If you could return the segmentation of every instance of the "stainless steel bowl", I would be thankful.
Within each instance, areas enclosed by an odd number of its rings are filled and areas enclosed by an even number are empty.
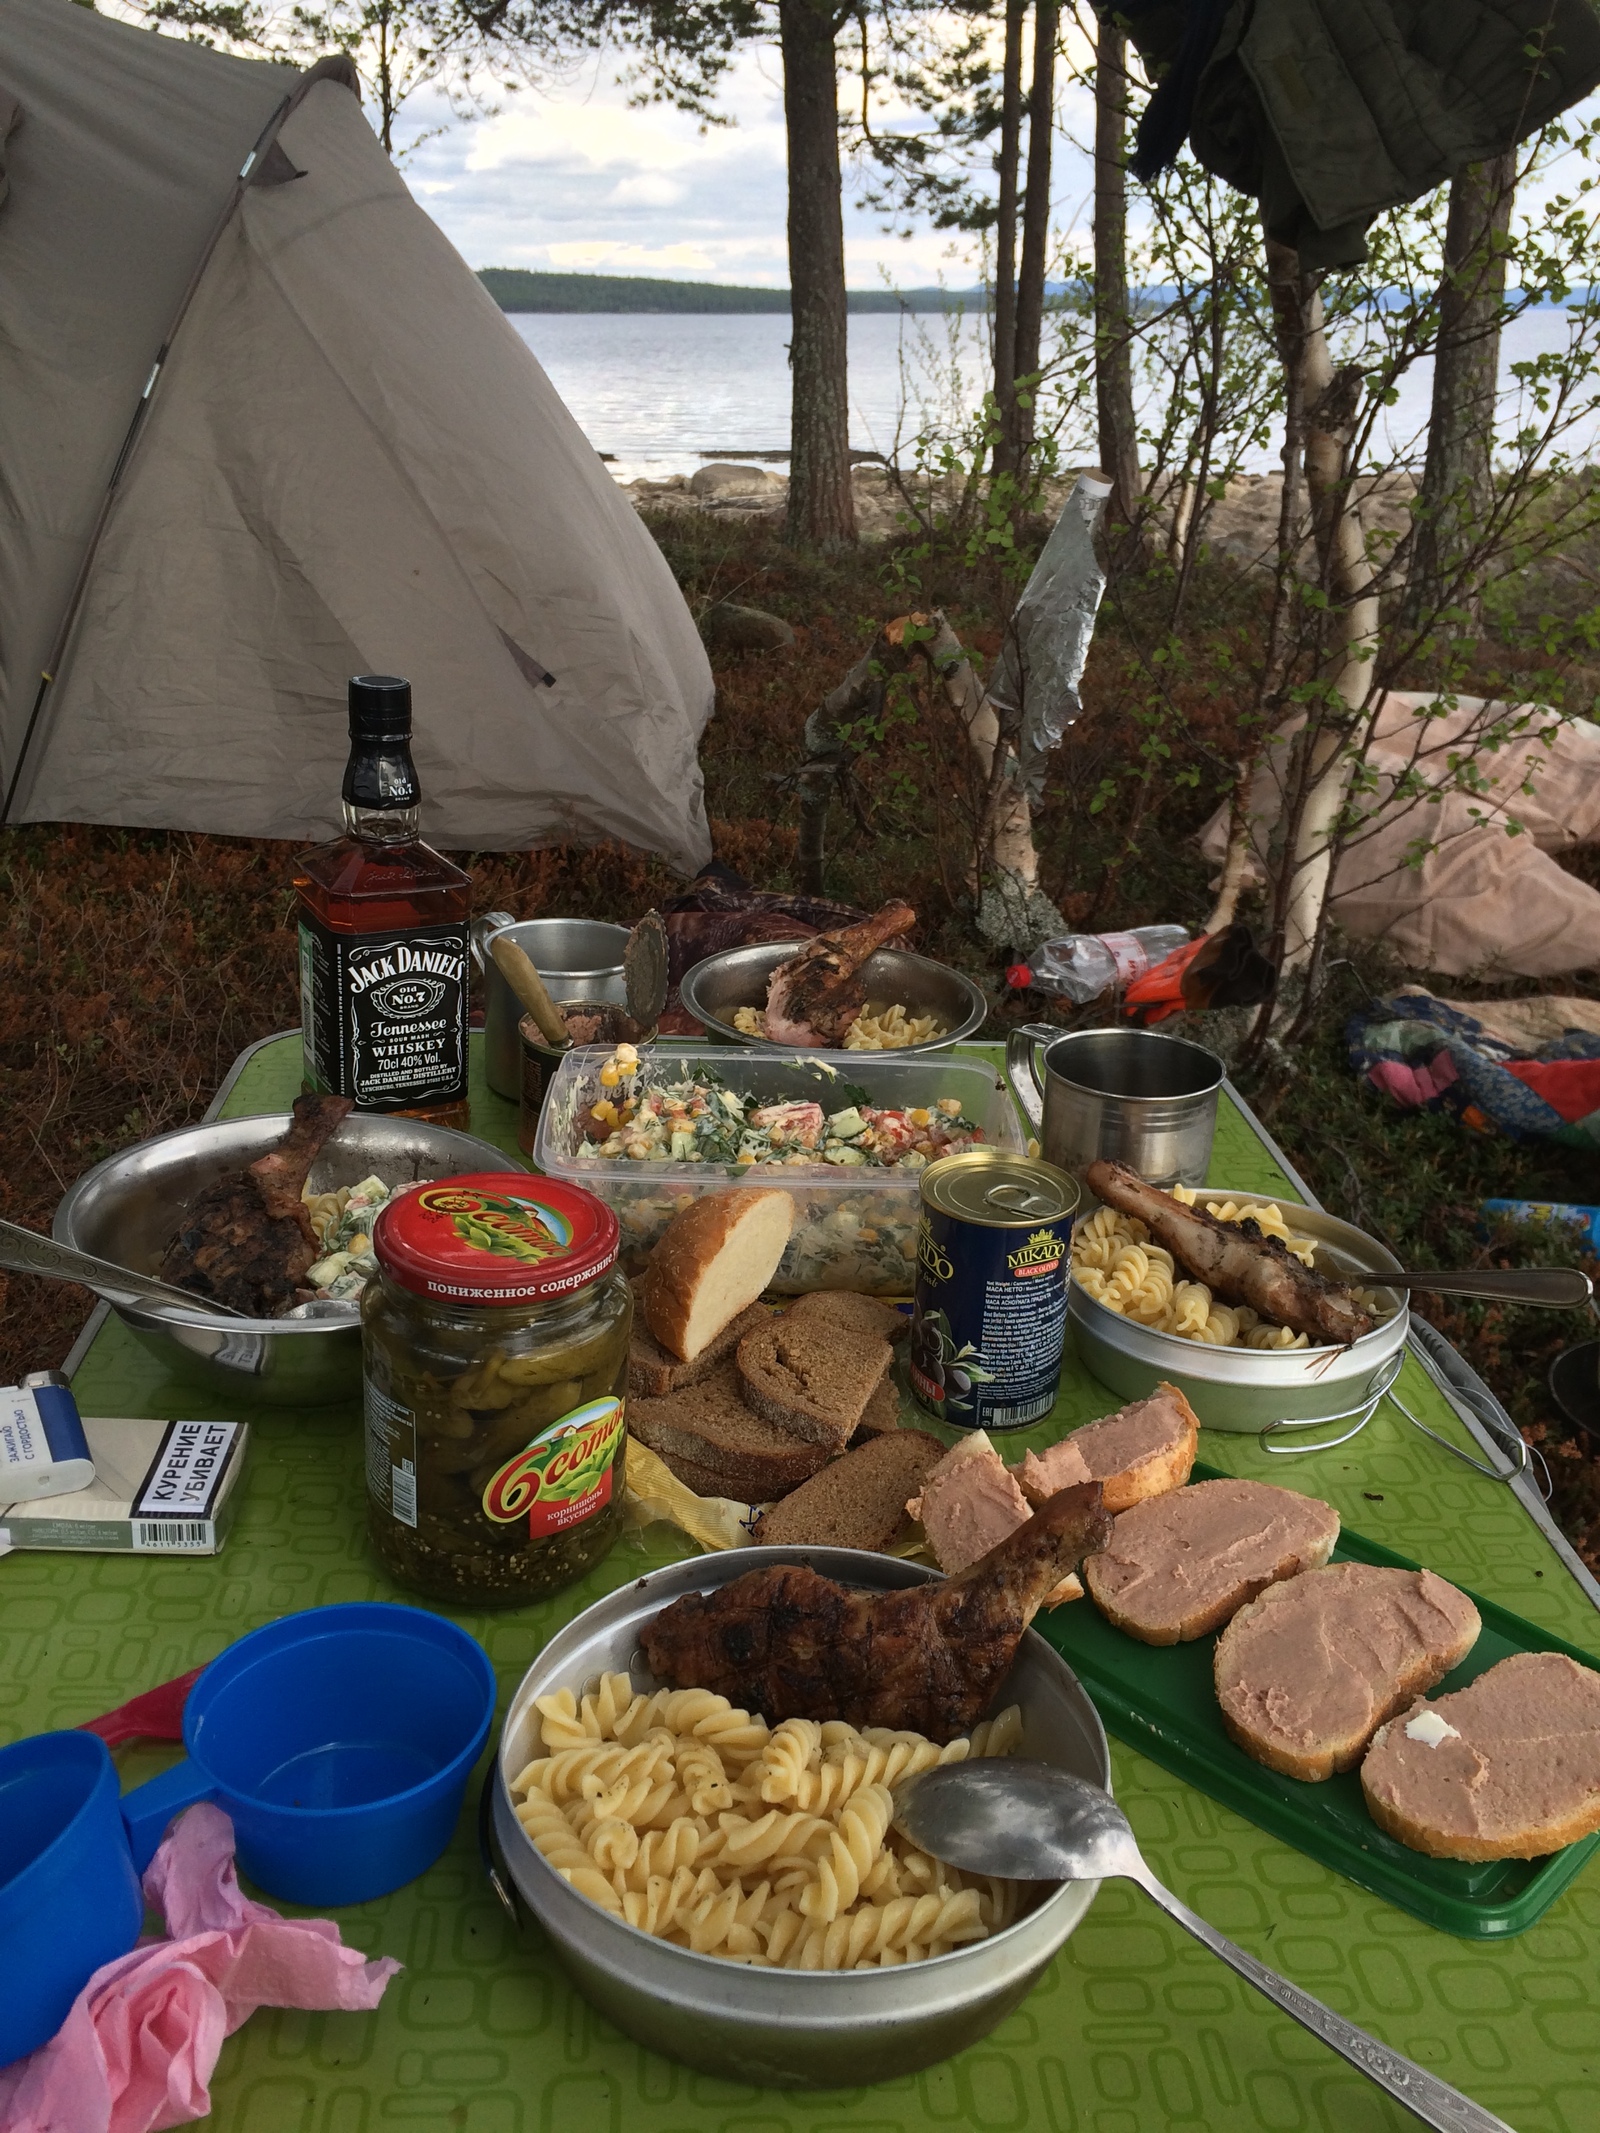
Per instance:
[[[1272,1433],[1278,1449],[1300,1449],[1299,1434],[1326,1425],[1335,1433],[1364,1418],[1363,1410],[1387,1389],[1403,1354],[1410,1322],[1405,1293],[1382,1288],[1383,1274],[1403,1271],[1394,1257],[1377,1239],[1325,1212],[1255,1191],[1213,1186],[1200,1192],[1200,1201],[1243,1201],[1279,1206],[1291,1230],[1316,1240],[1318,1268],[1338,1278],[1381,1289],[1394,1314],[1348,1347],[1325,1346],[1277,1351],[1213,1347],[1148,1328],[1092,1299],[1074,1279],[1069,1282],[1068,1312],[1077,1351],[1086,1368],[1103,1384],[1128,1399],[1142,1398],[1162,1379],[1179,1386],[1204,1426],[1254,1434],[1280,1421],[1294,1427]]]
[[[485,1074],[490,1089],[515,1104],[521,1088],[521,1055],[518,1027],[523,1011],[490,954],[491,942],[502,932],[526,953],[557,1002],[592,1002],[622,1006],[627,1003],[623,956],[631,929],[609,922],[571,918],[543,918],[519,922],[502,910],[478,916],[472,925],[473,955],[485,982]]]
[[[246,1165],[279,1143],[292,1121],[289,1113],[217,1120],[157,1136],[96,1165],[72,1186],[56,1210],[51,1232],[60,1241],[142,1272],[156,1273],[187,1205],[220,1175]],[[161,1362],[218,1390],[273,1405],[314,1405],[350,1398],[359,1392],[361,1365],[359,1302],[325,1306],[317,1319],[220,1319],[213,1314],[113,1303],[118,1316]],[[327,1142],[311,1172],[312,1190],[331,1190],[376,1175],[392,1185],[468,1172],[516,1169],[516,1161],[488,1141],[413,1119],[351,1114]]]
[[[697,1558],[649,1573],[587,1609],[553,1639],[526,1674],[510,1703],[494,1775],[490,1820],[501,1892],[514,1911],[532,1913],[583,1993],[621,2030],[652,2049],[728,2080],[764,2086],[846,2088],[893,2078],[947,2057],[981,2038],[1017,2006],[1087,1911],[1097,1883],[1054,1885],[1011,1928],[940,1958],[892,1969],[837,1973],[762,1970],[672,1946],[613,1917],[571,1888],[534,1847],[515,1817],[508,1785],[530,1758],[537,1737],[534,1699],[566,1685],[580,1691],[603,1671],[629,1671],[639,1688],[656,1686],[639,1650],[640,1631],[661,1609],[686,1593],[712,1590],[756,1569],[797,1562],[858,1588],[889,1591],[926,1581],[936,1574],[904,1561],[850,1550],[750,1548]],[[1109,1790],[1110,1766],[1105,1735],[1094,1707],[1068,1666],[1042,1638],[1029,1631],[995,1707],[1020,1702],[1025,1727],[1021,1753],[1052,1761]]]
[[[902,1005],[910,1019],[933,1014],[945,1033],[936,1039],[903,1048],[906,1055],[943,1049],[974,1035],[988,1015],[988,1001],[980,988],[963,974],[933,960],[901,950],[885,949],[873,954],[864,965],[868,1008]],[[695,965],[682,980],[682,1005],[709,1029],[739,1045],[791,1051],[795,1048],[741,1032],[732,1019],[739,1007],[763,1008],[772,971],[804,947],[804,941],[761,943],[722,952]]]

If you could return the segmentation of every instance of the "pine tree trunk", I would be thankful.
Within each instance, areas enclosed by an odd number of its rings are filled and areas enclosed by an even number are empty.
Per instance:
[[[1014,471],[1016,463],[1015,403],[1017,298],[1016,285],[1016,252],[1021,109],[1021,44],[1026,0],[1007,0],[1003,65],[1001,135],[997,167],[998,184],[995,269],[993,389],[1000,431],[993,448],[992,465],[994,473]]]
[[[788,241],[791,287],[792,454],[786,532],[793,544],[835,547],[854,542],[856,532],[848,440],[847,306],[843,238],[835,46],[836,23],[832,8],[815,0],[778,0],[788,157]]]
[[[1097,418],[1101,469],[1112,484],[1104,524],[1132,524],[1142,502],[1131,372],[1131,318],[1127,278],[1126,223],[1126,118],[1129,93],[1124,30],[1102,20],[1098,28],[1095,88],[1095,136],[1093,236],[1095,287]]]
[[[1515,150],[1460,170],[1450,188],[1428,442],[1405,597],[1405,623],[1410,629],[1436,629],[1441,609],[1462,606],[1476,626],[1481,589],[1478,575],[1471,567],[1472,551],[1482,543],[1493,502],[1492,460],[1500,349],[1499,316],[1507,277],[1505,247],[1516,182]]]
[[[1058,21],[1057,0],[1036,0],[1032,75],[1028,105],[1029,133],[1016,316],[1014,379],[1036,375],[1040,369],[1043,308],[1048,258],[1054,108],[1054,71]],[[1016,463],[1019,473],[1026,467],[1036,429],[1034,395],[1030,390],[1027,406],[1017,405],[1015,417]]]

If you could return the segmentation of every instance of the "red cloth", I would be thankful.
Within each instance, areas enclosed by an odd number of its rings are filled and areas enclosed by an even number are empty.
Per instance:
[[[1577,1123],[1600,1109],[1600,1059],[1547,1061],[1505,1061],[1505,1071],[1521,1081],[1558,1112],[1564,1123]]]

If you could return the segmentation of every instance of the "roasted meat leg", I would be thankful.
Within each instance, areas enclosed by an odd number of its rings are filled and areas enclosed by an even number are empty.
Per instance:
[[[790,1716],[919,1731],[941,1744],[966,1733],[983,1716],[1010,1670],[1019,1640],[1046,1596],[1086,1556],[1107,1544],[1113,1526],[1097,1482],[1064,1489],[984,1557],[956,1576],[883,1595],[852,1590],[799,1565],[757,1570],[711,1593],[686,1596],[664,1611],[643,1633],[643,1648],[654,1673],[675,1687],[706,1687],[776,1723]]]
[[[817,934],[798,954],[778,966],[770,978],[765,1015],[766,1035],[775,1042],[808,1047],[838,1046],[865,1004],[865,982],[861,968],[872,954],[916,923],[914,910],[903,902],[891,899],[876,915],[852,925]]]
[[[281,1143],[246,1169],[225,1173],[193,1201],[161,1264],[161,1278],[259,1318],[280,1316],[295,1304],[300,1281],[321,1251],[300,1195],[319,1151],[353,1107],[349,1099],[332,1095],[303,1095],[295,1100],[292,1124]]]
[[[1263,1234],[1254,1222],[1222,1223],[1197,1206],[1189,1207],[1144,1181],[1124,1164],[1100,1159],[1088,1167],[1089,1190],[1108,1205],[1146,1225],[1154,1242],[1167,1250],[1190,1277],[1206,1284],[1221,1303],[1251,1307],[1264,1319],[1305,1335],[1313,1342],[1347,1345],[1372,1330],[1373,1321],[1347,1287],[1306,1268],[1278,1239]]]

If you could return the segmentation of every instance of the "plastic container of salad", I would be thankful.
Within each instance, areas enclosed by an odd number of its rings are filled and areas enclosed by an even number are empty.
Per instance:
[[[714,1131],[658,1133],[650,1154],[602,1153],[590,1136],[596,1104],[615,1101],[636,1084],[601,1081],[615,1054],[609,1045],[575,1049],[563,1059],[546,1097],[533,1156],[536,1169],[579,1184],[612,1207],[621,1225],[623,1266],[637,1273],[672,1216],[694,1197],[733,1185],[785,1188],[797,1202],[792,1239],[772,1286],[783,1294],[835,1288],[887,1295],[909,1295],[914,1280],[920,1173],[929,1158],[916,1153],[915,1142],[933,1140],[936,1152],[972,1144],[1020,1150],[1026,1143],[1011,1093],[992,1066],[940,1052],[907,1056],[856,1052],[747,1052],[725,1046],[659,1044],[641,1051],[639,1089],[695,1088],[715,1100]],[[823,1154],[800,1147],[798,1133],[765,1146],[770,1129],[748,1125],[751,1114],[799,1104],[821,1107]],[[877,1148],[863,1156],[856,1121],[870,1128]],[[892,1163],[881,1160],[898,1143],[908,1143]],[[834,1117],[842,1119],[842,1138],[827,1127]]]

